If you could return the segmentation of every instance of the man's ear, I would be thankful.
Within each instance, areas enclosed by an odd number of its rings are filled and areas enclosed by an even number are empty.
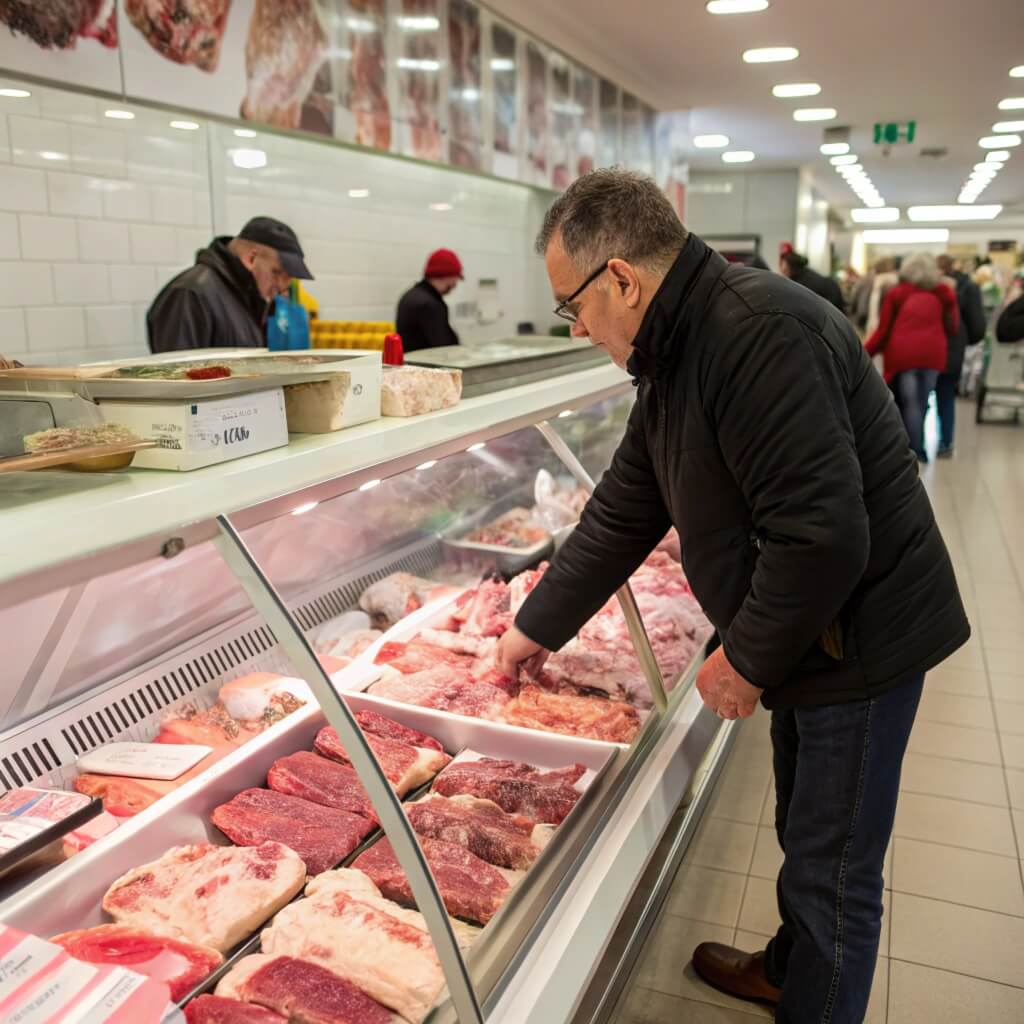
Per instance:
[[[640,279],[635,266],[624,260],[615,258],[609,261],[607,270],[612,287],[618,291],[629,308],[636,308],[640,301],[642,291]]]

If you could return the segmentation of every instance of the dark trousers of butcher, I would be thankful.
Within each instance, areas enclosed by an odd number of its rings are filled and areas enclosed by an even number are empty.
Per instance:
[[[903,757],[922,691],[923,677],[919,674],[876,698],[823,707],[774,710],[771,725],[776,793],[776,832],[786,858],[776,885],[782,925],[766,949],[765,971],[769,981],[783,990],[775,1020],[789,1024],[860,1024],[864,1019],[877,960],[883,908],[883,865],[893,826]]]

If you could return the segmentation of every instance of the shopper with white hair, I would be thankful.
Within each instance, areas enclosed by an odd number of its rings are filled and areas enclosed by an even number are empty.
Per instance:
[[[896,394],[911,447],[922,462],[927,461],[924,445],[923,429],[928,397],[935,386],[939,373],[946,367],[948,355],[948,338],[959,330],[959,313],[955,294],[942,280],[935,258],[927,253],[918,253],[904,260],[900,268],[900,283],[886,295],[878,327],[865,344],[871,356],[882,353],[884,362],[884,376]]]

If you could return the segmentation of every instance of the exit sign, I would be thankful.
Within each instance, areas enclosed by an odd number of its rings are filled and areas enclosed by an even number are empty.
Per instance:
[[[903,122],[874,123],[874,144],[879,145],[890,145],[900,143],[913,143],[916,132],[916,121]]]

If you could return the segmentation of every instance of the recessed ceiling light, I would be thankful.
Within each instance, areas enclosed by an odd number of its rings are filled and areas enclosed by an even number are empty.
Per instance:
[[[109,109],[104,112],[106,117],[110,119],[121,120],[134,120],[136,115],[131,111],[120,109]]]
[[[987,149],[1001,149],[1005,147],[1015,147],[1020,145],[1022,141],[1020,135],[1014,134],[1010,135],[997,135],[981,138],[979,141],[979,147]]]
[[[804,122],[825,121],[837,118],[837,112],[835,108],[801,108],[793,111],[793,120],[800,122]]]
[[[1005,164],[1001,161],[996,161],[988,160],[974,165],[974,171],[980,171],[991,170],[996,171],[1000,170]]]
[[[434,211],[443,212],[449,211],[453,208],[451,204],[443,202],[429,203],[429,208]]]
[[[27,98],[31,96],[31,92],[27,90],[18,88],[0,88],[0,97],[9,98]]]
[[[1024,109],[1024,97],[1011,97],[1001,100],[998,104],[998,109],[1003,110],[1013,110]]]
[[[990,151],[986,156],[986,160],[989,162],[997,162],[1002,163],[1008,160],[1011,155],[1009,151],[1005,150]]]
[[[864,241],[869,244],[906,244],[949,241],[949,228],[890,228],[888,229],[869,229],[864,232]]]
[[[795,60],[799,55],[798,49],[791,47],[767,47],[751,49],[744,52],[742,56],[743,61],[747,63],[761,63],[784,62]]]
[[[185,120],[173,120],[169,123],[171,127],[179,130],[188,131],[193,131],[197,130],[201,127],[197,122]]]
[[[717,15],[724,15],[759,12],[769,8],[769,0],[707,0],[706,9],[709,13]]]
[[[266,151],[259,149],[231,149],[229,154],[234,165],[241,169],[259,169],[265,167],[269,161]]]
[[[850,145],[845,142],[836,142],[832,143],[824,143],[819,148],[820,153],[824,155],[841,155],[848,154],[850,150]]]
[[[817,83],[792,83],[788,84],[782,84],[774,86],[772,90],[773,95],[778,98],[788,98],[812,96],[818,95],[822,91],[821,86]]]
[[[859,223],[882,223],[898,221],[900,217],[900,212],[898,208],[888,207],[879,207],[866,209],[854,209],[850,210],[852,221]]]
[[[830,157],[830,163],[834,166],[846,166],[856,164],[858,161],[858,157],[853,154],[846,154]]]
[[[998,173],[998,169],[993,165],[984,164],[980,165],[981,169],[975,168],[969,176],[973,179],[988,181],[995,178]]]
[[[253,130],[244,128],[237,128],[233,130],[236,137],[249,139],[257,137],[257,132]]]
[[[752,162],[755,158],[755,154],[751,151],[741,151],[728,151],[722,154],[722,161],[728,163],[743,163]]]
[[[958,206],[945,205],[927,206],[914,206],[909,208],[907,212],[909,220],[918,222],[956,220],[991,220],[998,216],[1003,207],[998,204],[979,206],[968,209]]]
[[[991,131],[997,134],[1004,133],[1015,133],[1024,131],[1024,120],[1017,120],[1015,121],[1003,121],[993,124]]]
[[[708,149],[723,148],[728,146],[730,140],[728,136],[721,134],[707,134],[694,136],[693,142],[695,147],[703,149]]]
[[[1020,65],[1010,69],[1009,73],[1010,77],[1017,78],[1024,78],[1024,65]]]
[[[349,189],[348,194],[350,198],[368,198],[371,190],[363,188],[359,188],[357,189]]]

